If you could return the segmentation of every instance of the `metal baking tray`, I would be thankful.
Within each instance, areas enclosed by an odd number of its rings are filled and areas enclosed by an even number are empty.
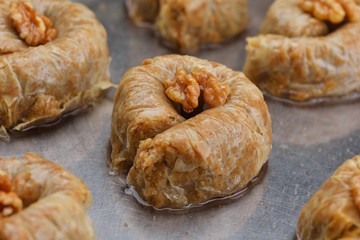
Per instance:
[[[344,160],[360,153],[360,102],[353,103],[313,107],[295,107],[267,99],[273,122],[273,148],[265,175],[257,185],[241,198],[224,205],[213,207],[207,207],[184,213],[159,212],[142,207],[132,197],[124,194],[124,177],[112,176],[109,172],[108,164],[110,148],[109,141],[112,107],[112,97],[115,92],[111,91],[106,97],[91,109],[81,113],[75,117],[68,117],[54,127],[33,131],[25,136],[13,138],[10,143],[0,141],[0,156],[20,156],[29,151],[35,152],[64,166],[82,179],[89,187],[93,196],[93,203],[89,211],[98,239],[108,240],[113,239],[257,239],[294,239],[297,220],[300,209],[316,190]],[[139,64],[143,59],[173,52],[160,44],[151,29],[136,27],[128,20],[124,6],[124,1],[104,0],[80,0],[94,11],[105,26],[108,32],[110,50],[112,58],[111,71],[113,82],[118,83],[122,75],[128,68]],[[251,21],[247,33],[215,49],[201,51],[197,56],[222,63],[236,70],[241,70],[245,56],[245,37],[256,35],[267,10],[272,1],[268,0],[249,0]]]

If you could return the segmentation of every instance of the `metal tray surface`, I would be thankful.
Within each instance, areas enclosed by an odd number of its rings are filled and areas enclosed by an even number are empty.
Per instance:
[[[110,176],[108,165],[110,148],[109,140],[114,91],[110,91],[108,95],[93,108],[74,117],[68,117],[54,127],[33,131],[25,136],[14,138],[9,143],[0,141],[0,155],[7,157],[12,156],[20,156],[29,151],[35,152],[67,168],[83,180],[91,190],[93,197],[93,203],[89,211],[98,239],[108,240],[113,239],[274,239],[295,239],[295,230],[299,211],[309,198],[343,161],[360,153],[360,102],[354,103],[313,107],[294,107],[270,100],[268,102],[273,122],[273,148],[265,175],[260,183],[242,198],[225,205],[205,208],[185,213],[177,213],[159,212],[143,208],[130,196],[124,194],[124,177]],[[81,0],[84,4],[93,9],[108,31],[110,51],[112,56],[111,71],[113,82],[118,83],[122,75],[129,67],[137,65],[145,58],[174,52],[162,46],[150,29],[136,27],[127,19],[123,1],[105,0]],[[255,35],[272,0],[250,0],[251,21],[247,33],[216,49],[200,51],[197,56],[222,63],[236,70],[241,70],[245,56],[245,37]]]

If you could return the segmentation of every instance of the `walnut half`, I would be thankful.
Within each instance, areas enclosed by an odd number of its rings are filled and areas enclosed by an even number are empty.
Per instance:
[[[226,85],[222,85],[219,81],[219,79],[204,69],[200,69],[188,74],[183,70],[179,70],[177,71],[174,79],[170,80],[168,79],[164,82],[167,96],[173,101],[182,104],[184,111],[188,113],[192,112],[198,105],[198,100],[200,96],[200,91],[203,90],[204,99],[205,103],[210,107],[215,107],[220,106],[226,103],[227,98],[230,93],[230,88]]]
[[[316,18],[322,21],[329,21],[332,23],[337,24],[342,22],[346,20],[346,19],[350,22],[355,22],[360,20],[360,8],[354,0],[301,0],[299,2],[299,6],[303,11],[312,15]]]
[[[165,81],[166,95],[173,101],[182,104],[184,111],[188,113],[192,112],[198,105],[198,99],[200,95],[200,89],[199,85],[196,80],[191,74],[187,74],[184,70],[177,70],[176,74],[174,79],[166,79]]]
[[[12,215],[22,210],[23,206],[22,200],[21,200],[15,192],[12,192],[12,187],[11,182],[8,175],[3,171],[0,170],[0,219],[4,217],[7,217]]]
[[[225,104],[228,96],[230,94],[230,90],[229,86],[220,84],[219,79],[204,69],[200,69],[200,70],[193,72],[192,71],[192,76],[197,80],[200,86],[200,87],[204,94],[204,100],[209,107],[215,107],[220,106]]]
[[[52,41],[56,36],[56,30],[52,27],[52,23],[50,19],[45,16],[41,14],[36,12],[33,7],[30,3],[20,2],[11,3],[10,10],[10,18],[12,23],[14,27],[17,31],[21,39],[23,39],[28,45],[33,46],[37,46]]]

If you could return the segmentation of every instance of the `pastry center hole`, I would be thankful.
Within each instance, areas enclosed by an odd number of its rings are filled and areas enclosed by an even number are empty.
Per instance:
[[[176,103],[177,107],[176,109],[179,114],[186,119],[189,119],[199,114],[205,110],[209,108],[209,107],[205,102],[203,98],[203,93],[201,92],[199,99],[199,103],[197,107],[190,112],[185,111],[182,106],[181,104],[177,104]]]

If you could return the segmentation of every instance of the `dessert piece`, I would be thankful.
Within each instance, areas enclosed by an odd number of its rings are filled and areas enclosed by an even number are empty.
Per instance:
[[[127,179],[128,183],[138,192],[143,199],[156,208],[179,208],[204,202],[210,199],[230,195],[245,187],[259,172],[268,159],[271,149],[271,121],[267,106],[260,91],[240,72],[234,71],[220,64],[189,56],[167,55],[144,60],[141,65],[130,69],[124,74],[115,97],[112,124],[112,157],[111,166],[113,170],[126,172],[130,169]]]
[[[105,30],[93,13],[83,5],[64,0],[18,1],[5,0],[0,2],[0,130],[4,136],[9,129],[22,130],[34,126],[43,125],[53,122],[67,113],[90,105],[103,94],[104,90],[111,86],[109,74],[109,54],[107,44],[107,38]]]
[[[292,0],[277,0],[271,7],[261,28],[261,35],[247,39],[247,56],[243,70],[246,75],[264,91],[278,98],[287,99],[297,102],[315,102],[360,97],[360,76],[359,72],[360,56],[360,42],[358,36],[360,32],[360,6],[353,0],[346,1],[342,0],[323,1],[319,0],[308,0],[304,1]]]
[[[248,22],[248,17],[247,0],[188,0],[184,1],[176,0],[128,0],[127,5],[130,18],[136,23],[146,22],[155,24],[156,30],[164,40],[173,47],[182,51],[196,51],[201,44],[214,44],[223,42],[239,34],[245,30]]]
[[[306,205],[301,210],[297,226],[297,234],[299,240],[314,240],[321,239],[325,240],[346,239],[360,239],[360,156],[357,156],[347,161],[337,169],[333,175],[328,179],[310,199]]]
[[[126,5],[128,12],[129,17],[130,17],[133,22],[140,25],[144,23],[154,23],[158,14],[160,2],[160,0],[126,0]]]
[[[86,213],[86,209],[91,205],[91,196],[89,191],[85,185],[76,177],[61,167],[33,153],[27,153],[21,158],[13,158],[5,159],[0,157],[0,239],[6,240],[9,239],[46,239],[50,240],[71,239],[75,240],[82,239],[94,239],[94,233],[91,222]]]

